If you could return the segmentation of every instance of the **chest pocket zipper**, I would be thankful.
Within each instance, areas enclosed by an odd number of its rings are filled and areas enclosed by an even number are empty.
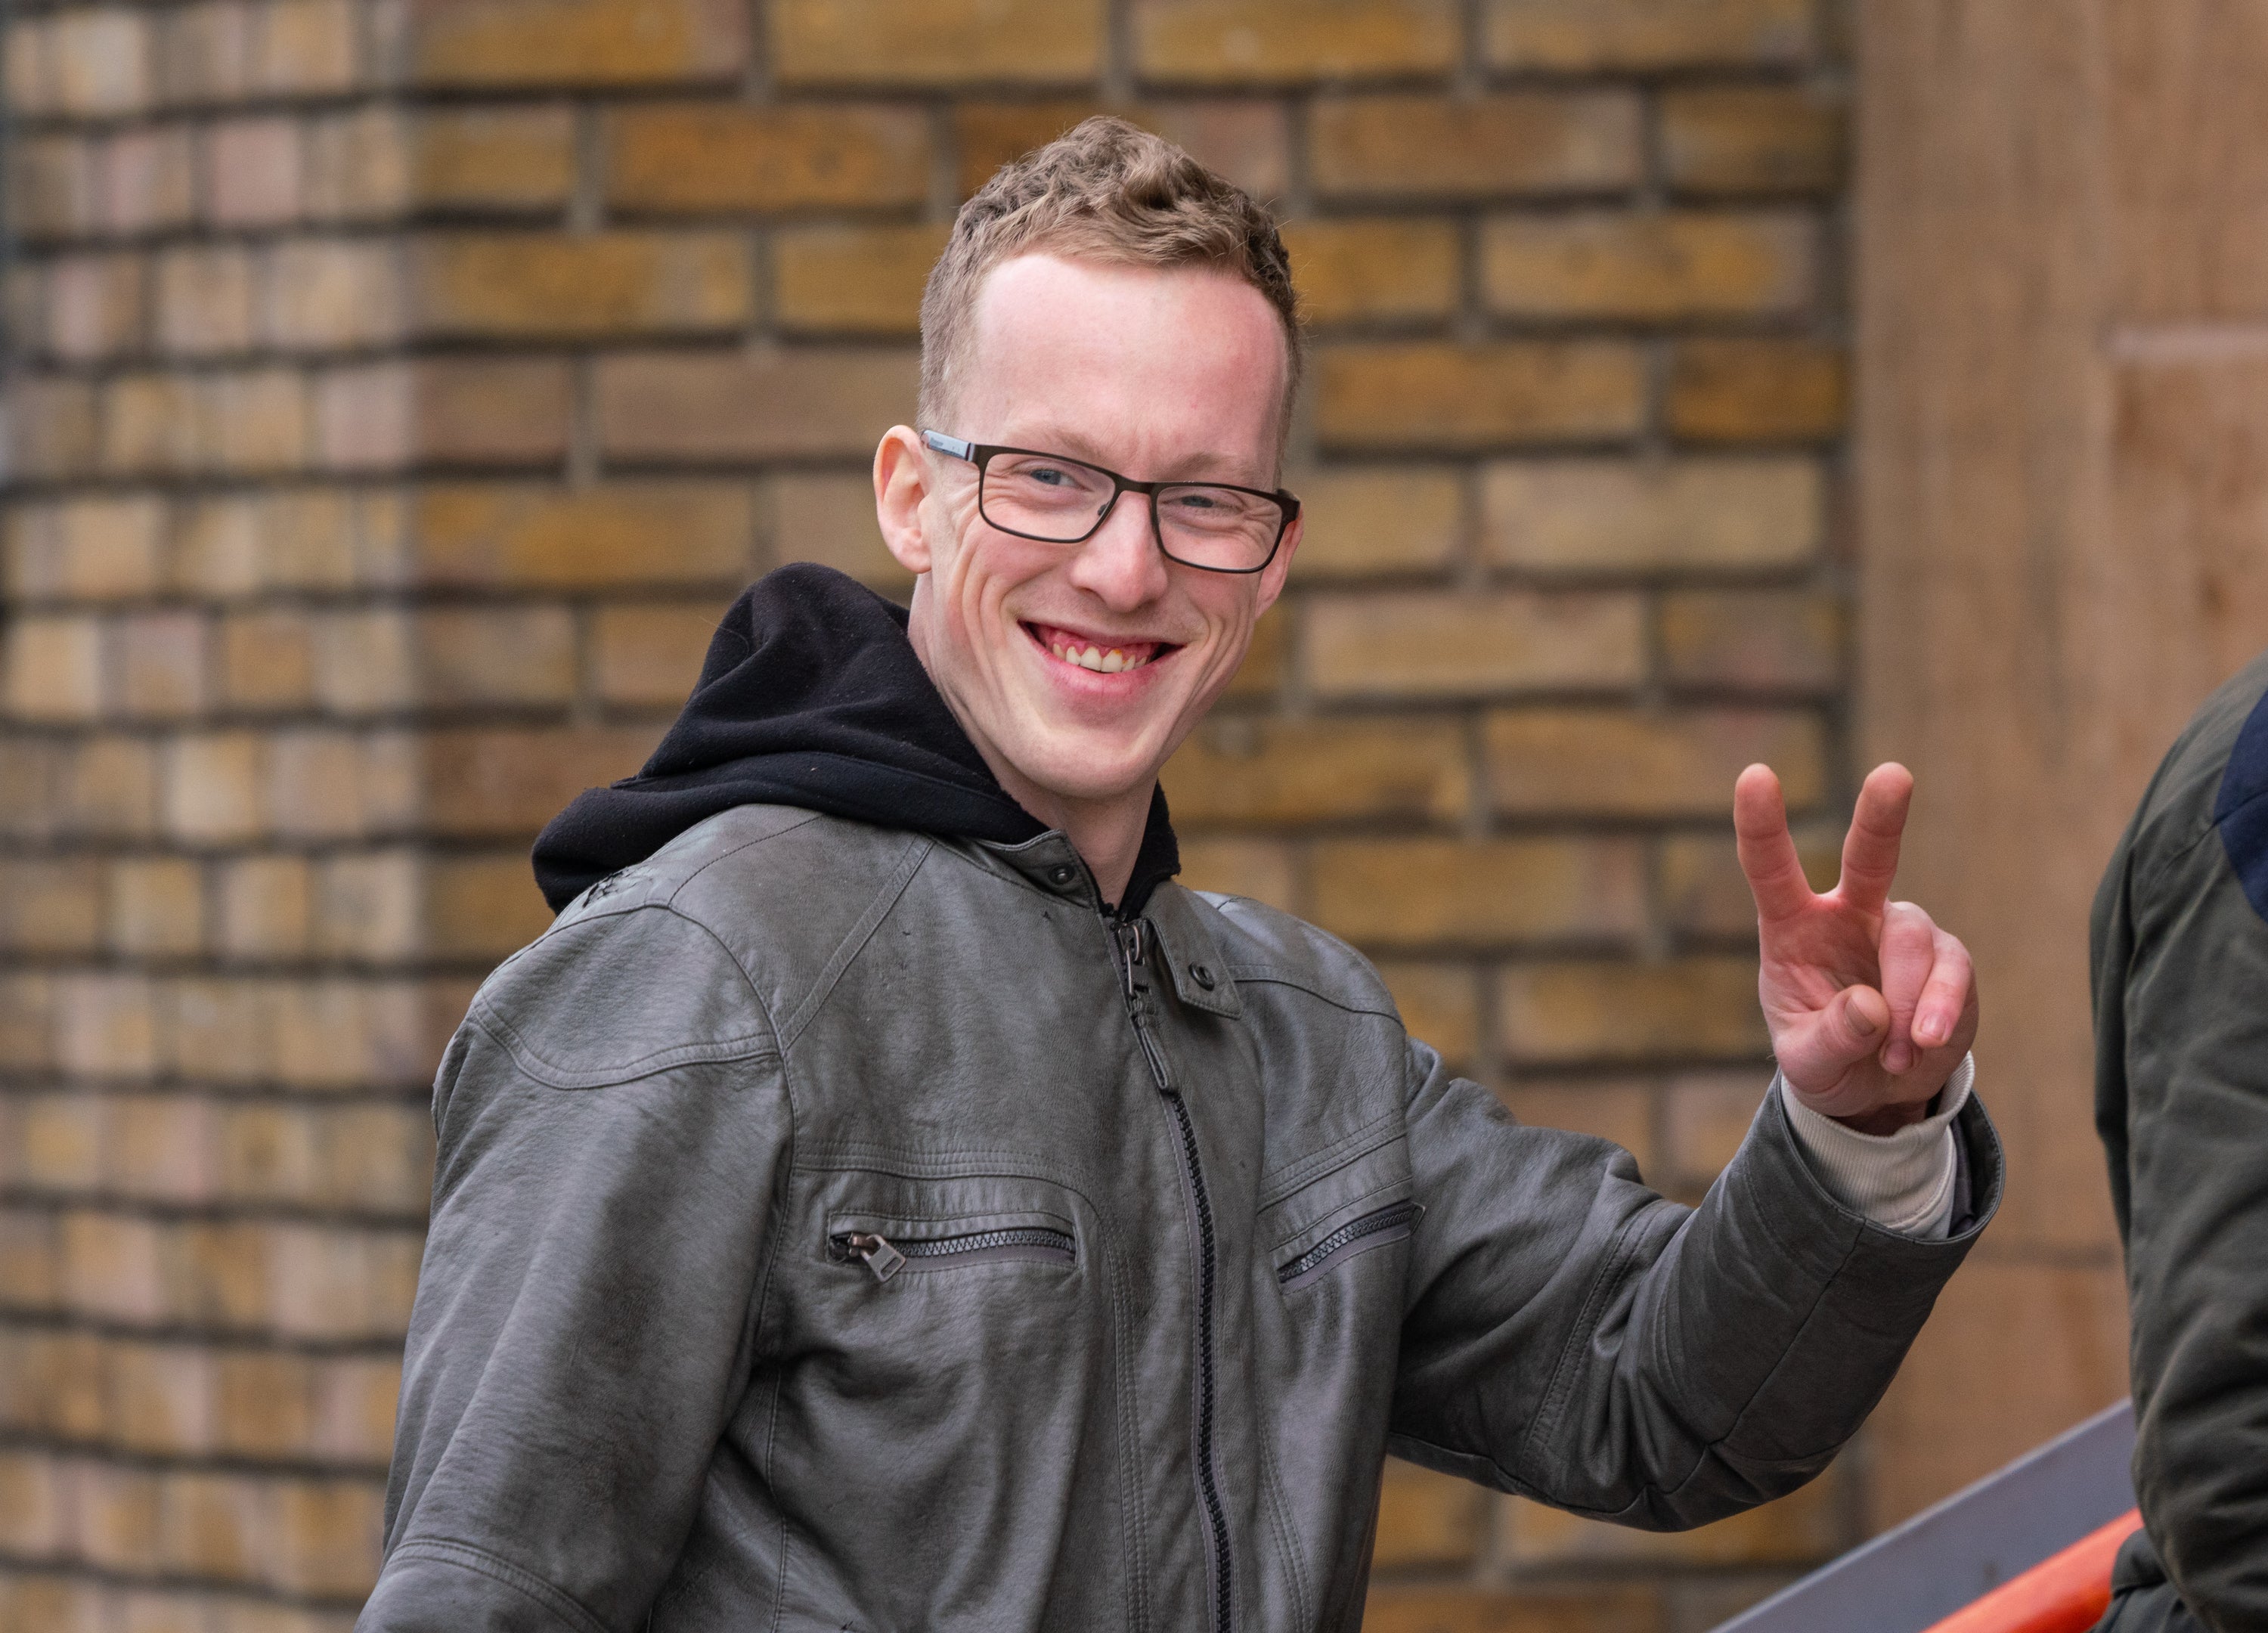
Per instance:
[[[1423,1205],[1407,1200],[1357,1217],[1330,1232],[1301,1254],[1278,1269],[1278,1285],[1287,1291],[1317,1278],[1336,1260],[1363,1244],[1374,1242],[1377,1239],[1397,1239],[1410,1236],[1424,1211]]]
[[[1075,1240],[1069,1232],[1038,1226],[1019,1226],[993,1229],[942,1237],[889,1239],[871,1232],[842,1232],[828,1238],[838,1260],[861,1260],[879,1281],[886,1283],[910,1261],[965,1263],[1007,1260],[1074,1262]]]

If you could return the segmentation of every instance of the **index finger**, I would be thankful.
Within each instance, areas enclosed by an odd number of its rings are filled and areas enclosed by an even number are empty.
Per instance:
[[[1870,773],[1859,791],[1852,824],[1844,845],[1838,890],[1844,901],[1872,915],[1883,912],[1897,868],[1903,833],[1913,790],[1912,775],[1902,765],[1888,761]]]
[[[1814,899],[1786,821],[1785,800],[1778,779],[1770,768],[1760,763],[1748,766],[1735,783],[1734,824],[1739,859],[1763,921],[1774,922],[1800,911]]]

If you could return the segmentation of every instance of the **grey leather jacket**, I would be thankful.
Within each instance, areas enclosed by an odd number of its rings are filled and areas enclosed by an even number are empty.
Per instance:
[[[1699,1210],[1652,1194],[1625,1152],[1599,1139],[1525,1126],[1407,1035],[1374,972],[1344,945],[1273,909],[1166,885],[1121,923],[1061,833],[1012,847],[946,840],[773,806],[740,806],[589,890],[481,990],[439,1072],[435,1208],[407,1354],[384,1572],[359,1627],[410,1630],[1355,1629],[1387,1452],[1585,1513],[1649,1528],[1693,1526],[1782,1494],[1816,1474],[1867,1414],[1978,1226],[1940,1242],[1902,1238],[1840,1208],[1811,1177],[1774,1097]],[[1979,1223],[1999,1196],[1999,1145],[1975,1105],[1959,1123]]]

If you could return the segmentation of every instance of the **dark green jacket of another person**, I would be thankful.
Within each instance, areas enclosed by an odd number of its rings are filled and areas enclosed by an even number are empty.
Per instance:
[[[2116,852],[2095,903],[2091,937],[2097,1061],[2096,1114],[2125,1253],[2132,1320],[2132,1370],[2139,1431],[2133,1474],[2146,1528],[2120,1557],[2121,1600],[2107,1625],[2119,1629],[2187,1626],[2173,1591],[2213,1633],[2268,1633],[2268,655],[2216,692],[2171,749]]]

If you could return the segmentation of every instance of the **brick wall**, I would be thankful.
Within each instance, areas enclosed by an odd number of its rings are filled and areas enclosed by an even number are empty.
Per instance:
[[[578,788],[632,770],[684,692],[713,615],[753,573],[804,556],[902,589],[874,533],[865,468],[880,430],[910,413],[917,294],[954,207],[998,163],[1103,106],[1129,112],[1285,208],[1318,353],[1290,478],[1313,515],[1307,548],[1230,702],[1167,772],[1193,879],[1286,904],[1374,953],[1418,1028],[1532,1117],[1609,1134],[1673,1192],[1696,1195],[1736,1142],[1762,1083],[1749,922],[1724,820],[1738,766],[1769,757],[1806,813],[1845,799],[1841,10],[1810,0],[199,0],[18,7],[7,40],[11,473],[0,680],[0,1629],[343,1630],[372,1572],[397,1366],[431,1171],[424,1084],[473,984],[544,921],[523,859],[533,830]],[[1396,1467],[1389,1471],[1372,1625],[1380,1629],[1694,1629],[1849,1541],[1864,1493],[1847,1471],[1775,1510],[1677,1539],[1609,1531]]]

